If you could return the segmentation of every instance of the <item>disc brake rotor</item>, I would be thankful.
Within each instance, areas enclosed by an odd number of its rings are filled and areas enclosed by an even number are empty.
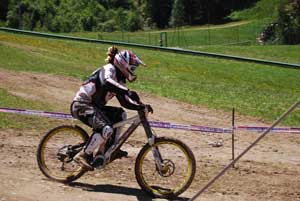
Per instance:
[[[162,170],[160,171],[158,171],[160,175],[164,177],[168,177],[172,175],[175,171],[175,165],[172,161],[168,159],[164,159],[162,162]]]

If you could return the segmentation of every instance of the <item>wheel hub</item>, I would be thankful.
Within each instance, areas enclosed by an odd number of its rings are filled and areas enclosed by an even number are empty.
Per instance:
[[[164,177],[168,177],[172,175],[173,175],[173,174],[175,171],[175,165],[172,161],[168,159],[164,159],[162,162],[162,170],[160,171],[159,172],[160,175]]]

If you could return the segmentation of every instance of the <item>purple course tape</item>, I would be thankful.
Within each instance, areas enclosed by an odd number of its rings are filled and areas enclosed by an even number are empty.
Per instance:
[[[226,128],[217,128],[204,126],[194,125],[189,125],[175,124],[167,122],[153,121],[149,122],[152,127],[170,129],[176,129],[190,131],[208,132],[211,133],[225,133],[229,134],[232,133],[232,129]],[[0,106],[0,112],[8,113],[21,114],[31,115],[35,115],[52,118],[63,119],[73,119],[73,117],[69,114],[62,113],[58,112],[49,112],[45,111],[29,110],[25,109],[7,108],[1,108]],[[256,126],[239,126],[234,129],[239,130],[245,130],[257,132],[262,132],[269,128],[268,127]],[[300,128],[275,128],[271,130],[274,132],[287,133],[300,134]]]

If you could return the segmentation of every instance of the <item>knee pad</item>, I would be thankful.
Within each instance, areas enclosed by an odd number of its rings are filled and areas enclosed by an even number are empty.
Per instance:
[[[104,140],[102,136],[98,133],[93,133],[91,137],[85,147],[85,150],[84,148],[85,153],[90,154],[94,152],[96,148],[102,144],[103,144]]]
[[[107,125],[103,127],[102,130],[102,136],[105,140],[106,139],[110,138],[113,133],[113,128],[111,126]]]

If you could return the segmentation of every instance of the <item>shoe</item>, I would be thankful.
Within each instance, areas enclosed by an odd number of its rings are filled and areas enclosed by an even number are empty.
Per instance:
[[[126,151],[124,151],[120,149],[119,149],[115,151],[112,155],[110,159],[110,163],[111,162],[117,159],[121,159],[123,157],[128,157],[128,152]]]
[[[126,151],[124,151],[120,149],[116,150],[116,158],[128,157],[126,156],[128,156],[128,152]]]
[[[87,159],[88,157],[88,155],[83,151],[85,150],[81,150],[78,154],[75,155],[74,160],[76,162],[82,166],[82,168],[83,168],[88,171],[92,171],[94,170],[94,166],[93,168],[89,163]]]

